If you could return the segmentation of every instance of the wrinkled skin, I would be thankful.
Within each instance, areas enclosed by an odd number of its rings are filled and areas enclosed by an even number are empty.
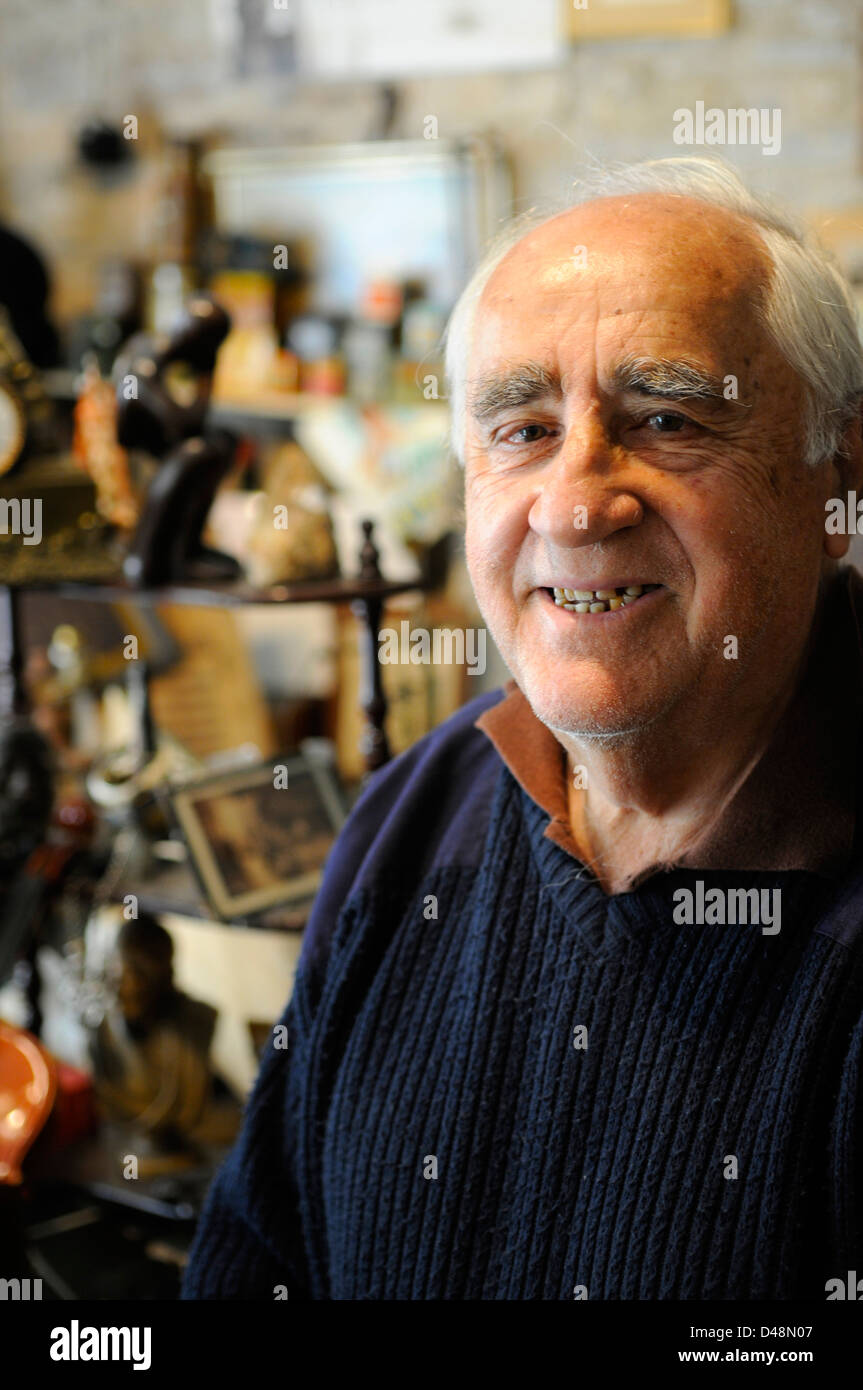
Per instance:
[[[847,550],[848,538],[824,534],[825,501],[857,485],[862,474],[859,421],[847,432],[847,456],[811,468],[803,462],[805,403],[804,387],[763,329],[757,313],[771,269],[758,237],[742,217],[686,198],[644,194],[596,201],[544,223],[510,251],[491,277],[478,306],[469,353],[465,469],[466,545],[469,571],[481,611],[506,662],[540,719],[553,728],[573,763],[587,767],[587,789],[570,800],[574,834],[607,891],[619,891],[639,867],[674,854],[720,811],[762,751],[799,675],[822,579]],[[614,369],[631,356],[690,364],[722,384],[734,376],[738,398],[658,399],[614,382]],[[629,581],[664,586],[650,600],[596,620],[554,608],[546,587],[594,588]],[[547,374],[533,400],[490,407],[484,387],[527,363]],[[727,659],[728,635],[736,638],[736,659]]]

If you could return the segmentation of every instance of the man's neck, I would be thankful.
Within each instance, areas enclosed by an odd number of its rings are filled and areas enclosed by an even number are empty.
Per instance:
[[[651,866],[676,862],[715,825],[762,756],[795,691],[799,678],[799,669],[760,711],[704,709],[700,718],[683,720],[677,712],[624,739],[580,739],[575,735],[556,732],[567,753],[569,819],[576,846],[607,892],[622,892],[631,881]]]

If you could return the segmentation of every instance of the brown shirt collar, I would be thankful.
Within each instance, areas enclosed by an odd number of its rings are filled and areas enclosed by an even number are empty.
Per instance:
[[[858,777],[858,738],[863,708],[863,579],[853,568],[841,569],[823,595],[813,633],[808,660],[797,690],[767,748],[720,817],[675,864],[658,864],[632,878],[625,892],[657,871],[674,867],[740,870],[809,870],[831,878],[839,875],[850,859],[855,838]],[[509,680],[504,698],[474,721],[489,738],[521,788],[550,816],[544,834],[581,862],[569,821],[566,753],[552,732],[536,717],[516,681]]]

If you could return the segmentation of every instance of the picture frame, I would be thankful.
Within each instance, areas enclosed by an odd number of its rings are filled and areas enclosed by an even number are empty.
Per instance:
[[[311,902],[321,882],[324,862],[346,816],[345,804],[328,758],[303,752],[197,778],[172,791],[168,798],[174,818],[183,835],[193,869],[214,915],[225,922],[252,917],[280,907]]]
[[[214,228],[220,233],[299,242],[315,247],[315,312],[356,315],[366,283],[383,274],[395,280],[421,279],[431,300],[447,309],[455,302],[489,237],[499,228],[512,207],[512,175],[503,148],[490,136],[446,138],[406,140],[383,139],[335,144],[213,149],[202,159],[202,171],[212,191]]]
[[[732,15],[730,0],[584,0],[583,5],[576,0],[560,0],[565,28],[570,39],[644,38],[669,36],[676,37],[705,37],[725,32],[731,27]]]

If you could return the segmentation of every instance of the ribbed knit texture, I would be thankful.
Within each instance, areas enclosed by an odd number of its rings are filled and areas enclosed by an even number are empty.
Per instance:
[[[269,1298],[283,1284],[292,1299],[572,1299],[577,1285],[592,1299],[823,1299],[826,1280],[863,1265],[855,1190],[860,1178],[863,976],[859,947],[863,884],[854,874],[837,890],[816,875],[682,871],[653,877],[633,893],[607,898],[592,877],[542,833],[548,818],[519,787],[472,721],[488,699],[472,705],[374,778],[334,851],[307,935],[287,1021],[289,1050],[269,1050],[249,1104],[243,1134],[211,1190],[185,1279],[185,1298]],[[782,888],[782,930],[772,937],[755,925],[675,925],[673,891],[700,880],[709,888]],[[577,1025],[587,1027],[587,1049],[572,1046]],[[429,894],[437,898],[437,920],[424,916]]]

